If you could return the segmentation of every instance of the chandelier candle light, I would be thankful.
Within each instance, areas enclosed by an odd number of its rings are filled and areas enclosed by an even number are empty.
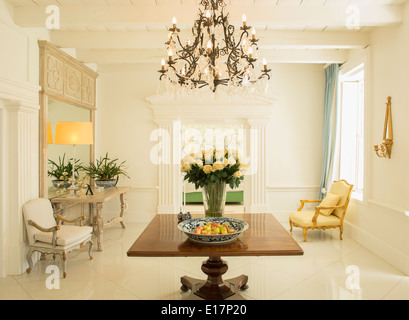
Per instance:
[[[263,59],[263,67],[257,76],[255,66],[256,60],[255,53],[258,48],[255,29],[247,25],[247,16],[243,15],[242,20],[243,24],[240,28],[241,32],[237,42],[235,38],[235,27],[228,22],[229,14],[224,11],[226,5],[223,0],[201,0],[198,18],[194,23],[192,30],[193,41],[187,39],[184,45],[179,35],[180,30],[177,26],[177,20],[174,16],[172,23],[173,27],[169,29],[167,46],[168,60],[162,59],[162,68],[157,72],[161,73],[160,80],[165,81],[169,84],[190,89],[199,89],[208,86],[214,93],[219,85],[227,86],[232,94],[242,87],[256,86],[263,79],[270,80],[269,70],[265,59]]]

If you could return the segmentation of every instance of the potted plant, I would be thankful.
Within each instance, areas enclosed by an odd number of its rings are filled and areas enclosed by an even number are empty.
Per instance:
[[[59,161],[58,164],[50,159],[48,160],[50,167],[48,171],[48,176],[53,177],[52,183],[55,188],[59,189],[68,188],[71,184],[73,166],[72,162],[65,163],[65,152],[63,158],[59,157]],[[75,161],[75,175],[77,178],[79,171],[79,159]],[[74,159],[70,159],[71,161]]]
[[[181,172],[185,174],[184,180],[194,184],[196,189],[202,188],[205,213],[207,217],[219,217],[223,216],[226,198],[226,185],[229,185],[232,189],[237,188],[244,179],[244,174],[248,169],[248,165],[243,163],[238,155],[238,151],[220,150],[212,149],[207,151],[203,150],[200,154],[190,154],[185,156],[181,162]]]
[[[83,170],[90,178],[95,179],[95,183],[98,187],[109,188],[117,185],[120,174],[129,178],[126,172],[124,165],[125,161],[118,164],[118,158],[111,160],[108,156],[108,152],[105,157],[101,157],[97,159],[95,163],[90,162],[88,166],[81,166],[81,170]]]

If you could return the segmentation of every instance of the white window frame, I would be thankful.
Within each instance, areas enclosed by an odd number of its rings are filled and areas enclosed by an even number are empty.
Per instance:
[[[365,91],[359,96],[365,101],[360,101],[359,103],[361,107],[360,112],[361,120],[361,127],[356,140],[357,144],[355,154],[356,158],[354,163],[358,166],[361,160],[362,167],[357,169],[360,171],[355,173],[354,181],[347,181],[355,186],[351,197],[357,200],[364,201],[364,194],[366,174],[366,141],[365,118],[365,109],[367,93],[367,85],[365,79],[368,79],[364,61],[355,65],[355,67],[342,69],[339,76],[338,113],[337,144],[335,158],[334,178],[338,179],[342,179],[341,172],[341,156],[342,152],[341,148],[342,130],[341,122],[342,120],[342,110],[343,82],[356,82],[361,83],[360,89]],[[358,179],[362,179],[359,184]]]

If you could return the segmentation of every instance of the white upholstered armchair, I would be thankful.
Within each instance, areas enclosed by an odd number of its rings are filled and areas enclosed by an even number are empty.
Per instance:
[[[297,212],[291,213],[289,218],[290,228],[291,232],[293,227],[298,227],[303,229],[304,237],[304,243],[306,240],[306,236],[307,230],[317,229],[340,228],[340,238],[342,241],[343,227],[343,223],[350,199],[353,188],[353,185],[348,184],[345,180],[334,181],[330,190],[323,200],[301,200],[301,206],[299,207]],[[320,203],[320,205],[316,207],[314,211],[301,211],[306,203]]]
[[[30,273],[33,267],[32,259],[32,255],[35,251],[46,254],[60,255],[63,260],[63,276],[66,277],[66,271],[67,253],[80,248],[87,243],[89,243],[89,256],[92,260],[91,252],[93,247],[92,236],[93,227],[84,226],[68,225],[58,225],[56,219],[66,223],[74,223],[85,220],[85,217],[81,217],[72,221],[68,221],[59,216],[54,217],[52,205],[49,200],[40,198],[29,201],[23,207],[23,213],[29,244],[29,249],[27,253],[27,258],[29,266],[26,273]]]

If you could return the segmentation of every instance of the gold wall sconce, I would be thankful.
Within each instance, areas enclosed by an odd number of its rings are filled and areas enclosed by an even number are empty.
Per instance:
[[[391,96],[386,99],[388,100],[387,105],[385,118],[384,129],[383,138],[384,142],[382,144],[374,146],[374,150],[379,158],[391,158],[391,151],[393,143],[392,117],[391,114]]]

